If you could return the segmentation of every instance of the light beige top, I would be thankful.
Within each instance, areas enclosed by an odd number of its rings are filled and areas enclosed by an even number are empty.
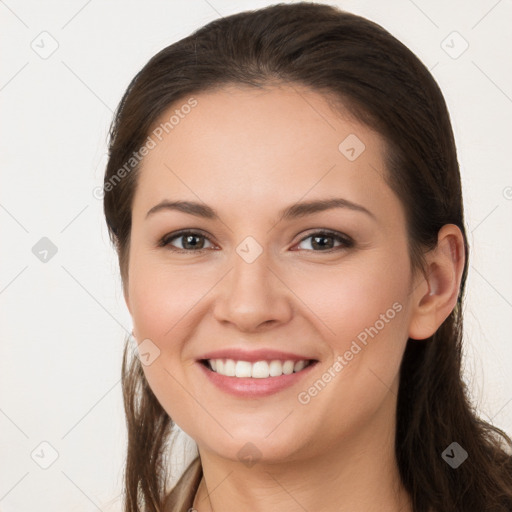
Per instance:
[[[190,464],[166,498],[164,506],[164,512],[187,512],[193,507],[193,503],[198,487],[203,475],[202,468],[199,456],[198,455]]]

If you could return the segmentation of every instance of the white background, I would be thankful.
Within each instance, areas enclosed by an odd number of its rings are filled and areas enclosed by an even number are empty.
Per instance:
[[[217,17],[268,5],[273,2],[249,0],[131,1],[72,0],[47,2],[0,0],[2,58],[0,70],[1,131],[0,256],[0,511],[119,511],[125,440],[124,414],[121,401],[120,370],[124,335],[133,326],[123,301],[115,254],[109,243],[100,202],[91,191],[102,183],[108,130],[113,111],[132,77],[156,52]],[[349,0],[329,3],[376,21],[407,45],[427,65],[443,90],[452,118],[461,167],[471,255],[466,310],[466,381],[470,384],[477,408],[484,417],[512,434],[512,346],[510,335],[512,324],[512,249],[510,223],[512,216],[512,181],[510,157],[512,115],[511,0],[452,1],[400,0]],[[470,45],[456,60],[447,54],[441,43],[456,30]],[[45,264],[31,250],[42,237],[48,237],[59,251]],[[45,440],[58,452],[58,459],[45,471],[31,457],[33,449],[49,462],[52,449],[38,446]],[[59,44],[57,50],[44,60],[30,46],[40,45],[45,36],[45,48],[51,48],[51,37]],[[452,35],[445,44],[461,49],[462,40]]]

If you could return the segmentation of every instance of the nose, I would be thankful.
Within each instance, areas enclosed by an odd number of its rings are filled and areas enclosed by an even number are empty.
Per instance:
[[[243,332],[258,331],[276,327],[287,322],[291,319],[293,311],[292,304],[293,293],[279,274],[278,266],[271,262],[267,252],[263,251],[254,261],[250,262],[242,257],[238,253],[234,253],[230,270],[217,287],[217,296],[214,302],[214,317],[221,323],[234,325],[239,330]]]

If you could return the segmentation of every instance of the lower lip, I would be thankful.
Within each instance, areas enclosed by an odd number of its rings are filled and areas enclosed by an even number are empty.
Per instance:
[[[268,396],[283,390],[292,386],[309,373],[316,364],[316,361],[299,372],[276,377],[260,378],[242,378],[225,376],[208,369],[203,363],[197,362],[199,366],[208,379],[216,386],[223,391],[232,395],[239,397],[261,397]]]

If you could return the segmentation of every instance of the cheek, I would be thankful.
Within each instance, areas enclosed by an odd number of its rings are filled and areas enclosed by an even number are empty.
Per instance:
[[[336,353],[344,352],[354,339],[373,338],[369,331],[380,338],[393,332],[402,331],[405,325],[404,321],[409,282],[408,261],[397,255],[376,257],[372,256],[365,261],[353,259],[353,262],[316,271],[313,279],[311,275],[302,285],[295,283],[298,296],[302,297],[317,319],[314,323],[318,325],[320,320],[324,327],[322,331],[330,342],[332,348]]]
[[[155,260],[151,255],[146,256],[142,254],[134,257],[131,262],[129,284],[129,295],[132,315],[138,337],[161,339],[167,336],[172,336],[172,331],[179,331],[183,326],[182,322],[187,323],[187,316],[204,293],[205,282],[200,283],[197,275],[183,268],[169,267]]]
[[[338,436],[340,432],[362,427],[381,406],[395,386],[407,338],[409,276],[409,261],[397,255],[386,257],[382,255],[371,262],[342,266],[336,271],[331,267],[324,276],[319,274],[297,293],[313,309],[315,325],[321,329],[324,341],[329,348],[330,356],[324,366],[322,375],[317,375],[303,386],[303,399],[312,400],[304,407],[311,412],[309,421],[314,423],[313,428],[321,428],[315,421],[322,421],[330,436]],[[317,384],[319,377],[326,380],[326,386]],[[331,415],[333,409],[338,411],[340,415]]]
[[[347,427],[343,418],[349,418],[356,423],[364,423],[380,406],[386,395],[395,385],[407,339],[409,276],[409,262],[407,258],[391,252],[370,255],[364,262],[359,259],[335,269],[331,268],[324,271],[297,292],[311,308],[314,314],[311,321],[320,328],[329,351],[323,375],[330,382],[313,400],[319,417],[324,417],[334,406],[345,413],[336,419],[331,417],[330,423],[333,434]],[[317,386],[313,379],[307,386]]]
[[[158,265],[149,257],[138,254],[131,260],[129,283],[129,293],[132,318],[137,341],[146,343],[150,340],[151,354],[154,359],[150,364],[141,366],[150,387],[160,404],[178,425],[187,424],[187,419],[200,414],[186,390],[188,387],[186,369],[182,360],[182,348],[194,327],[193,307],[201,297],[200,290],[187,279],[187,272],[172,270],[164,265]]]

